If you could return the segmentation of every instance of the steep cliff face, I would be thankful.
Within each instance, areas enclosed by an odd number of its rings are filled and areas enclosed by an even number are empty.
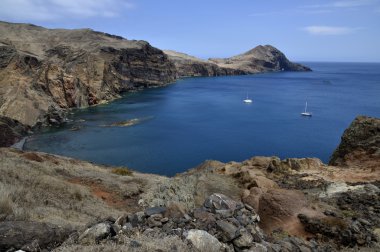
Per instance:
[[[151,46],[147,42],[126,40],[120,37],[85,29],[81,30],[69,30],[57,29],[51,30],[31,25],[0,22],[0,115],[17,120],[23,124],[31,126],[41,123],[47,123],[51,124],[63,122],[66,109],[74,107],[84,107],[97,104],[117,98],[121,92],[147,87],[167,85],[178,77],[175,66],[162,51]]]
[[[340,144],[334,152],[329,163],[330,165],[349,166],[356,166],[377,169],[379,169],[380,159],[380,119],[363,116],[358,116],[344,132]]]
[[[213,62],[220,67],[236,69],[247,72],[252,73],[268,72],[277,71],[311,71],[311,68],[296,63],[290,62],[283,53],[274,47],[269,45],[262,46],[260,45],[245,53],[240,55],[234,56],[230,58],[220,59],[209,59],[209,61]]]

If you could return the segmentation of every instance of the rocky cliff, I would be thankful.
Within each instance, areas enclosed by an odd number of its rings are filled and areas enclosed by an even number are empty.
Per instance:
[[[24,24],[13,24],[0,22],[0,115],[14,119],[25,125],[33,126],[39,123],[53,124],[62,122],[65,118],[64,113],[68,108],[91,106],[117,98],[121,92],[147,87],[160,86],[173,82],[178,76],[174,65],[162,51],[153,47],[144,41],[134,41],[115,36],[86,29],[76,30],[50,29]]]
[[[245,72],[252,73],[268,72],[277,71],[311,71],[311,68],[296,63],[290,62],[283,53],[273,46],[267,45],[264,46],[260,45],[250,50],[245,53],[229,58],[220,59],[214,58],[209,59],[209,61],[213,62],[220,67],[238,69]]]
[[[344,132],[340,144],[334,152],[329,162],[330,165],[349,166],[369,167],[375,169],[380,169],[379,165],[380,163],[380,119],[363,116],[358,116]]]

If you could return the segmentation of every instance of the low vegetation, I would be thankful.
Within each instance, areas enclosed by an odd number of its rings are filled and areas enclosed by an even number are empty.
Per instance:
[[[151,178],[156,179],[161,177],[153,175],[143,176],[137,173],[132,177],[132,172],[125,168],[118,168],[112,169],[108,167],[95,165],[90,163],[42,153],[23,152],[16,150],[2,148],[0,152],[0,221],[7,220],[28,220],[53,223],[51,224],[80,226],[101,217],[108,216],[116,217],[131,209],[135,210],[138,206],[134,200],[133,195],[137,195],[153,182],[150,182]]]
[[[114,174],[116,174],[122,176],[132,176],[133,172],[127,168],[126,167],[124,168],[115,168],[110,171]]]

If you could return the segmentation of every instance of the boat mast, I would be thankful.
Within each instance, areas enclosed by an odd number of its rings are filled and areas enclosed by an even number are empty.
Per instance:
[[[306,102],[305,109],[305,114],[307,110],[307,100]]]

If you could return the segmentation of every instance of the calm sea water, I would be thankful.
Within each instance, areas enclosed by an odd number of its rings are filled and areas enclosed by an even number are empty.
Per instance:
[[[326,162],[338,144],[344,130],[356,116],[362,114],[380,118],[380,64],[354,63],[307,63],[314,71],[304,73],[288,72],[261,74],[246,76],[238,76],[183,79],[170,86],[130,94],[110,104],[74,111],[71,117],[73,121],[58,129],[54,128],[33,136],[26,144],[26,148],[69,156],[104,164],[127,166],[138,171],[168,175],[173,175],[193,167],[208,159],[214,159],[222,161],[240,161],[258,155],[286,157],[317,157]],[[140,123],[127,127],[103,127],[112,123],[134,119],[139,119]],[[300,116],[307,100],[308,110],[314,114],[311,118]],[[252,104],[243,104],[247,92],[253,100]],[[71,127],[81,127],[79,131],[71,131]]]

